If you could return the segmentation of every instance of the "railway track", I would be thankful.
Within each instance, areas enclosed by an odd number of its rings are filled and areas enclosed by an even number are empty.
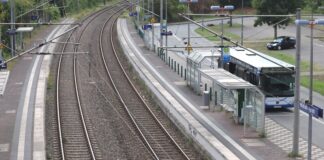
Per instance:
[[[78,47],[68,46],[68,42],[70,42],[72,35],[77,33],[73,31],[67,38],[65,43],[62,49],[62,55],[60,55],[59,62],[57,70],[57,89],[56,101],[57,113],[57,122],[58,144],[56,144],[55,158],[64,160],[67,159],[78,159],[76,160],[89,159],[95,160],[98,159],[102,159],[99,149],[97,149],[95,141],[90,135],[91,127],[88,126],[87,120],[84,114],[79,94],[79,88],[77,84],[78,79],[76,63],[76,55],[63,55],[65,51],[71,50],[74,52],[78,52]],[[79,33],[77,42],[79,42],[84,32],[88,26],[96,17],[110,11],[116,6],[114,5],[101,10],[96,12],[85,18],[82,22],[84,26]]]
[[[138,139],[131,143],[120,140],[120,145],[127,145],[122,149],[135,151],[124,151],[126,159],[133,159],[138,155],[142,155],[141,159],[194,159],[190,152],[190,149],[180,149],[186,145],[181,144],[179,145],[169,132],[169,129],[164,128],[166,121],[160,122],[158,117],[150,109],[129,79],[118,58],[112,36],[116,36],[113,27],[122,10],[126,8],[125,2],[121,2],[113,6],[97,12],[85,18],[81,29],[79,28],[77,32],[71,33],[66,39],[66,43],[62,49],[62,53],[69,51],[77,52],[79,48],[70,45],[73,38],[73,43],[81,42],[82,35],[90,24],[97,18],[102,25],[101,29],[95,28],[91,33],[94,38],[100,32],[98,44],[92,40],[88,40],[91,44],[87,44],[91,54],[87,56],[83,56],[89,63],[89,76],[91,79],[90,70],[101,79],[92,79],[90,84],[96,86],[101,95],[106,99],[106,103],[110,106],[122,122],[133,137],[124,139]],[[107,153],[104,157],[98,148],[98,146],[92,132],[92,126],[84,112],[82,99],[78,96],[84,96],[83,92],[79,91],[79,87],[83,86],[84,83],[80,83],[78,79],[79,72],[84,75],[85,70],[88,70],[83,60],[81,64],[75,55],[62,55],[60,56],[57,74],[57,103],[57,130],[58,135],[57,141],[54,145],[54,159],[103,159],[107,159]],[[99,51],[95,50],[90,46],[95,45],[99,45]],[[103,81],[107,88],[99,88]],[[90,69],[90,62],[95,63],[93,68]],[[135,152],[142,150],[141,154]],[[132,149],[135,145],[138,149]],[[110,94],[107,99],[106,94]],[[98,61],[99,57],[103,59]],[[129,153],[135,153],[135,156]],[[108,12],[110,14],[103,14]],[[108,77],[101,75],[107,75]]]
[[[108,76],[110,80],[111,85],[119,98],[129,118],[136,131],[148,150],[150,151],[154,159],[190,159],[183,149],[179,146],[148,106],[142,98],[132,83],[130,79],[127,75],[118,57],[113,40],[114,34],[114,27],[116,20],[117,15],[116,15],[109,18],[104,24],[101,29],[99,40],[100,54]]]

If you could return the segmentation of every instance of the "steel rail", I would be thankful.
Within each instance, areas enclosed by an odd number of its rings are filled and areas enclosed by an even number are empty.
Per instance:
[[[118,96],[132,122],[139,133],[142,139],[147,146],[150,151],[153,155],[155,159],[160,159],[155,151],[141,130],[138,123],[127,106],[116,86],[114,81],[109,71],[108,66],[105,59],[104,54],[102,42],[102,38],[104,30],[107,24],[113,16],[112,16],[107,19],[101,30],[99,43],[100,47],[101,54],[103,62],[110,80],[112,83],[113,88]],[[127,75],[116,53],[117,53],[113,42],[113,38],[112,34],[111,34],[110,39],[112,47],[112,49],[117,60],[120,68],[122,69],[123,73],[126,77],[128,82],[136,93],[137,97],[140,98],[141,102],[145,105],[145,109],[147,109],[149,113],[150,114],[161,129],[172,142],[183,156],[185,159],[189,159],[189,158],[181,148],[175,141],[155,115],[141,96]],[[114,33],[113,32],[113,27],[116,23],[117,18],[113,20],[113,25],[110,29],[110,33]]]
[[[57,72],[57,82],[56,80],[57,86],[56,88],[57,92],[56,97],[57,111],[57,115],[58,127],[60,143],[60,148],[61,156],[62,160],[65,160],[64,144],[63,141],[62,130],[60,114],[60,103],[59,105],[60,99],[59,101],[60,74],[62,61],[65,49],[72,35],[75,30],[71,32],[66,42],[63,47],[62,52],[60,56],[59,61]],[[76,71],[76,59],[74,54],[73,67],[74,81],[76,94],[80,116],[82,123],[83,129],[86,136],[87,142],[89,149],[89,151],[93,160],[96,160],[96,158],[91,142],[86,125],[84,118],[84,114],[83,113],[78,89]],[[98,11],[88,16],[81,21],[83,22],[88,19],[91,18],[82,31],[79,37],[78,42],[79,42],[84,32],[87,28],[88,26],[97,16],[102,14],[113,9],[113,7],[109,7]],[[76,51],[79,47],[75,47],[74,50]],[[119,3],[114,4],[115,5]]]
[[[107,63],[104,57],[104,53],[102,45],[102,40],[103,32],[105,28],[107,23],[110,21],[113,16],[112,16],[110,17],[109,17],[103,26],[100,33],[99,40],[100,50],[102,59],[107,73],[109,78],[112,83],[113,88],[119,98],[132,122],[136,129],[139,133],[141,137],[141,138],[144,142],[144,143],[148,149],[153,155],[154,159],[158,160],[159,159],[157,155],[150,144],[147,139],[144,135],[139,126],[136,122],[134,118],[123,100],[113,80],[111,75],[110,75]],[[111,28],[113,28],[112,26]],[[117,15],[117,12],[116,13]]]
[[[158,119],[156,116],[145,101],[140,95],[140,94],[130,79],[121,63],[117,55],[117,50],[116,52],[115,46],[113,40],[113,36],[111,36],[110,39],[111,39],[112,47],[115,56],[121,69],[123,70],[123,73],[127,79],[128,83],[132,86],[133,90],[135,91],[137,95],[145,105],[145,107],[149,112],[154,119],[159,125],[159,126],[163,131],[169,138],[176,147],[185,158],[185,159],[190,160],[190,159],[175,140],[165,128],[162,124]],[[117,19],[115,19],[114,24],[115,24]],[[111,27],[111,33],[112,31],[113,27],[112,29]]]

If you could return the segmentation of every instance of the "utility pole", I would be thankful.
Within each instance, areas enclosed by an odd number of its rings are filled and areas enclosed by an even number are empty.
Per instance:
[[[163,37],[161,33],[163,32],[163,0],[160,0],[160,47],[162,48],[160,48],[162,51],[163,43]]]
[[[3,58],[2,49],[2,28],[1,27],[3,26],[0,25],[0,58],[1,58],[5,59]]]
[[[15,21],[15,0],[11,0],[10,3],[10,7],[11,7],[10,11],[11,17],[11,29],[10,33],[12,33],[11,37],[10,35],[11,49],[11,55],[12,57],[15,56],[16,47],[15,46],[16,41],[15,32],[15,23],[14,25]]]
[[[154,16],[153,12],[154,14],[154,0],[152,0],[152,19],[151,18],[152,22],[152,42],[153,52],[155,50],[154,41],[154,34],[155,36],[154,31],[154,23],[156,22],[152,21],[155,20]]]
[[[169,33],[168,32],[168,27],[167,23],[168,17],[167,19],[168,13],[167,15],[168,11],[167,13],[168,9],[168,8],[167,4],[168,0],[165,0],[166,2],[165,6],[166,4],[165,9],[165,14],[166,18],[165,16],[166,21],[165,19],[166,25],[166,33]],[[166,48],[165,57],[164,55],[165,59],[166,60],[164,61],[168,63],[167,59],[168,55],[168,48]],[[168,38],[167,34],[164,36],[166,36],[166,47],[168,47]]]
[[[241,18],[241,45],[243,45],[243,15]],[[243,5],[244,7],[244,0],[242,0],[242,5],[241,3],[242,7],[241,5],[242,13],[241,12],[242,16],[244,13],[243,9],[244,9]]]
[[[313,29],[314,25],[313,10],[314,5],[312,0],[311,17],[310,34],[310,76],[309,93],[309,105],[312,105],[313,103],[313,68]],[[313,117],[311,113],[309,113],[309,117],[308,140],[308,154],[307,159],[310,160],[311,160],[312,154],[312,117]]]
[[[224,61],[223,63],[224,59],[224,44],[223,40],[224,34],[223,36],[224,32],[224,30],[223,17],[221,20],[221,57],[219,58],[221,58],[220,62],[220,66],[223,70],[224,66]]]
[[[294,120],[293,139],[293,146],[292,155],[294,156],[298,156],[299,154],[299,113],[300,101],[299,103],[300,95],[300,52],[301,34],[301,26],[297,24],[296,27],[296,59],[295,66],[296,64],[295,77],[295,90],[294,109]],[[296,14],[296,20],[300,20],[301,17],[300,12],[300,8],[298,8]]]
[[[192,22],[188,21],[188,38],[187,47],[188,55],[190,55],[190,50],[191,46],[190,41],[190,23]],[[188,2],[187,5],[187,15],[190,19],[189,15],[190,9],[190,2]]]

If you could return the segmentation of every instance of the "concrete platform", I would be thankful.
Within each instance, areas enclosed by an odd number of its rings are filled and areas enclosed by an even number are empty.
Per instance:
[[[46,96],[46,84],[51,60],[50,56],[29,55],[27,54],[20,57],[11,71],[9,77],[9,71],[0,71],[0,88],[3,94],[0,97],[0,160],[42,160],[46,159],[45,142],[45,133],[44,116]],[[36,35],[50,39],[55,37],[64,31],[69,26],[58,26],[54,27],[50,27]],[[53,52],[56,44],[50,44],[38,49],[43,52]],[[28,47],[32,47],[31,43]]]

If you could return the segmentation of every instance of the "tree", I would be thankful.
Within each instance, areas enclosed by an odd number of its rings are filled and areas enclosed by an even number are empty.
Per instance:
[[[301,0],[253,0],[252,3],[253,6],[256,10],[258,15],[285,15],[295,13],[297,8],[302,5],[301,4]],[[290,20],[290,18],[284,17],[258,17],[255,21],[254,26],[260,26],[264,24],[273,25],[274,29],[274,36],[276,39],[277,35],[277,27],[282,28],[288,25]]]

